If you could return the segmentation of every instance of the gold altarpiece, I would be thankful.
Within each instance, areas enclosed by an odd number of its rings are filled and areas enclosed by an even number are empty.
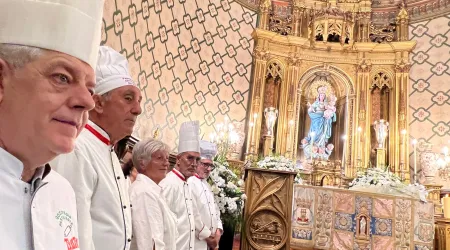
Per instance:
[[[248,159],[254,159],[263,152],[265,129],[264,109],[270,105],[278,109],[278,117],[273,137],[273,153],[281,154],[301,162],[305,159],[299,147],[301,139],[306,136],[310,120],[306,111],[308,103],[314,101],[317,95],[317,88],[326,84],[327,91],[336,95],[336,121],[333,125],[331,138],[329,142],[334,144],[334,150],[328,161],[317,163],[331,166],[334,175],[344,179],[353,179],[358,170],[362,170],[375,160],[373,143],[376,142],[372,123],[379,118],[389,121],[389,131],[386,140],[386,165],[404,180],[409,181],[408,140],[403,131],[408,131],[408,118],[407,114],[408,100],[407,88],[410,67],[409,55],[417,42],[408,40],[407,33],[408,15],[403,5],[399,10],[396,20],[396,30],[376,29],[370,23],[370,1],[337,2],[333,1],[295,1],[291,3],[292,13],[288,19],[279,16],[280,21],[276,21],[276,15],[273,11],[275,1],[260,1],[258,28],[251,34],[255,41],[252,90],[249,114],[255,130],[248,134],[246,151]],[[333,43],[329,36],[338,37]],[[277,89],[270,92],[266,89]]]

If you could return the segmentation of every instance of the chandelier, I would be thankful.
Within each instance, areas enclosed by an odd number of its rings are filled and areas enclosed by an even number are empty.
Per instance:
[[[233,123],[232,125],[227,117],[224,118],[224,123],[220,123],[216,125],[216,132],[210,134],[210,141],[216,144],[218,153],[217,152],[217,156],[218,160],[226,160],[227,156],[233,156],[238,152],[234,152],[236,147],[235,146],[240,140],[238,133],[234,129]]]

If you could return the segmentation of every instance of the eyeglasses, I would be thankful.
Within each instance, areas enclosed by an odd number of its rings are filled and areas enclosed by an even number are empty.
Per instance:
[[[211,171],[215,169],[215,165],[211,163],[204,163],[200,162],[201,165],[208,169],[209,167],[211,170]]]

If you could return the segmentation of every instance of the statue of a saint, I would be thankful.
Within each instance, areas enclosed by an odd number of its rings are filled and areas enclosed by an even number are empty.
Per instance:
[[[313,104],[308,103],[308,114],[311,119],[311,125],[307,136],[302,141],[303,146],[306,158],[319,158],[327,160],[329,156],[334,148],[334,144],[328,144],[327,146],[328,141],[332,134],[332,123],[336,121],[336,96],[331,96],[327,98],[326,93],[326,86],[322,86],[318,88],[318,96]]]
[[[366,236],[366,219],[365,217],[361,217],[359,227],[360,235],[365,236]]]

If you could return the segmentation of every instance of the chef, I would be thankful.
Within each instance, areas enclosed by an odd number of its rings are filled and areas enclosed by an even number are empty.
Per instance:
[[[101,27],[103,4],[102,0],[84,1],[46,0],[0,0],[0,202],[1,206],[0,221],[0,250],[56,250],[79,249],[76,203],[74,191],[66,180],[51,169],[47,163],[61,153],[67,153],[73,150],[75,140],[87,120],[87,112],[95,106],[91,96],[95,83],[94,69],[96,64]]]
[[[217,246],[223,231],[222,223],[220,217],[220,212],[214,200],[214,195],[211,190],[211,188],[207,181],[211,172],[214,168],[213,159],[217,152],[216,145],[210,142],[201,140],[200,143],[200,148],[201,160],[197,167],[195,177],[189,178],[188,183],[191,190],[193,199],[197,205],[202,222],[209,228],[211,232],[215,233],[214,244],[210,245],[209,246],[205,240],[195,239],[195,250],[204,250],[215,249]]]
[[[169,146],[161,141],[151,138],[138,142],[133,149],[133,163],[139,173],[130,188],[130,198],[133,203],[132,214],[134,236],[132,240],[131,250],[148,250],[150,246],[154,246],[154,250],[178,250],[176,247],[176,240],[178,236],[176,222],[177,219],[168,206],[162,194],[162,189],[158,184],[165,178],[169,165],[169,154],[170,150]]]
[[[176,249],[183,250],[190,250],[194,249],[194,243],[196,237],[212,244],[215,236],[202,222],[195,203],[192,198],[191,193],[187,179],[191,177],[195,174],[195,170],[200,159],[199,134],[199,121],[189,121],[182,124],[180,128],[179,135],[178,153],[176,161],[176,165],[172,171],[167,174],[165,179],[160,182],[166,201],[170,209],[177,216],[177,228],[179,236],[176,243]]]
[[[101,46],[99,52],[99,57],[96,70],[96,81],[95,94],[93,98],[95,102],[95,107],[89,114],[89,121],[86,125],[76,143],[75,150],[71,153],[57,157],[54,162],[56,171],[68,179],[75,191],[77,201],[78,217],[80,232],[80,249],[85,250],[129,250],[132,234],[130,205],[127,181],[123,174],[120,163],[112,146],[119,140],[132,133],[137,116],[141,113],[140,101],[141,95],[139,90],[129,75],[127,61],[125,57],[109,47]]]

